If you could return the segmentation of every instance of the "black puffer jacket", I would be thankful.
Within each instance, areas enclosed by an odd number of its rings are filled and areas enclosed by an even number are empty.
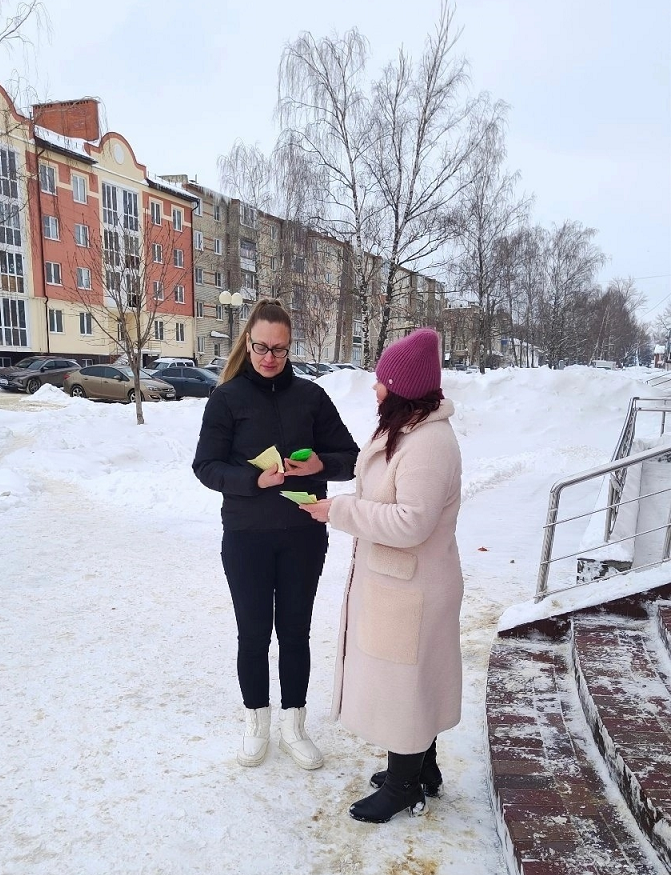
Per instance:
[[[280,490],[305,491],[325,498],[327,480],[344,481],[352,479],[358,448],[326,392],[314,382],[295,377],[288,360],[284,368],[276,378],[268,379],[258,374],[248,362],[238,377],[217,387],[207,402],[193,466],[194,473],[205,486],[223,494],[222,517],[224,528],[231,530],[262,530],[319,525],[295,504],[279,494]],[[247,462],[272,445],[276,446],[282,458],[301,448],[312,448],[324,464],[324,470],[312,477],[286,477],[283,486],[260,489],[257,483],[261,470]]]

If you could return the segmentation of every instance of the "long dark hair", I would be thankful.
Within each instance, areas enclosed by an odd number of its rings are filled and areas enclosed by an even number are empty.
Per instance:
[[[242,370],[247,359],[246,337],[251,333],[257,321],[266,321],[271,323],[284,325],[288,330],[291,338],[292,327],[290,316],[278,299],[261,299],[253,306],[244,330],[238,337],[224,369],[219,378],[219,383],[225,383],[237,376]]]
[[[386,433],[387,439],[385,454],[386,461],[389,462],[397,446],[401,431],[404,427],[417,424],[427,418],[430,413],[438,409],[444,396],[441,388],[430,392],[418,399],[406,399],[389,391],[377,410],[379,421],[373,439]]]

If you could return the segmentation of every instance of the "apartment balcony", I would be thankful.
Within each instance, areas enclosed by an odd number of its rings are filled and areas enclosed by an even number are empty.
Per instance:
[[[247,257],[240,255],[240,266],[242,270],[246,270],[255,273],[256,271],[256,259]]]

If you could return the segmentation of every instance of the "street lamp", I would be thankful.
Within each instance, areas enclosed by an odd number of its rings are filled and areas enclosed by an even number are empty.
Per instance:
[[[232,351],[233,343],[233,309],[239,309],[243,303],[242,295],[238,292],[232,294],[227,290],[221,292],[219,296],[219,303],[228,308],[228,326],[229,348],[229,356]]]

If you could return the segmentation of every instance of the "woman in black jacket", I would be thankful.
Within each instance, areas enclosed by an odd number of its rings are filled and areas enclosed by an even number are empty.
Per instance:
[[[238,674],[246,715],[246,726],[237,762],[245,766],[258,766],[266,755],[270,729],[269,673],[268,652],[274,624],[279,646],[279,676],[281,693],[280,746],[305,770],[321,767],[324,758],[304,730],[306,696],[310,669],[309,634],[314,600],[328,544],[326,527],[300,511],[299,506],[280,494],[281,490],[304,492],[325,498],[327,480],[351,480],[358,449],[327,393],[313,382],[295,377],[288,357],[291,341],[291,319],[277,300],[257,302],[230,356],[219,385],[206,404],[193,470],[201,483],[223,494],[222,515],[223,529],[222,558],[238,625]],[[282,461],[261,471],[250,462],[273,445]],[[288,457],[298,449],[313,450],[305,461],[293,461]]]

